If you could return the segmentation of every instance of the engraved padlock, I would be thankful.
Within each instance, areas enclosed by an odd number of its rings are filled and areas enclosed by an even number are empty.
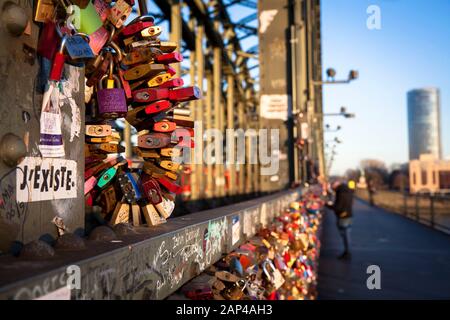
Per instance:
[[[115,75],[110,74],[102,77],[98,84],[98,88],[97,95],[99,115],[103,118],[108,119],[113,119],[125,116],[128,110],[126,101],[125,92],[122,88],[120,83],[120,79]],[[103,88],[103,83],[106,80],[113,80],[116,87],[112,88]]]

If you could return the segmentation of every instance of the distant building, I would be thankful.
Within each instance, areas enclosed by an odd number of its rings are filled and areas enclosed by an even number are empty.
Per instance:
[[[450,192],[450,160],[440,160],[431,154],[420,155],[419,160],[411,160],[409,163],[409,168],[410,190],[413,193],[423,192],[424,193],[432,193],[441,192],[446,193]]]
[[[423,88],[409,91],[407,94],[408,116],[409,155],[409,160],[418,159],[421,154],[432,154],[438,159],[442,158],[441,149],[440,124],[440,101],[439,90],[436,88]]]

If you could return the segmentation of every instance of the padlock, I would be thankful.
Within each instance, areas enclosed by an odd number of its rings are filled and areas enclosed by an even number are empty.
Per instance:
[[[157,178],[157,180],[161,186],[162,186],[170,192],[172,192],[176,194],[180,194],[182,191],[182,190],[181,186],[180,186],[174,182],[170,181],[169,179],[165,177],[160,177],[162,178]]]
[[[52,0],[38,0],[36,5],[36,9],[34,17],[34,21],[39,22],[47,23],[48,21],[52,20],[55,12],[55,6]]]
[[[86,166],[97,163],[104,160],[107,156],[106,154],[95,154],[85,158],[85,164]]]
[[[121,153],[125,152],[125,148],[122,146],[118,144],[104,143],[100,143],[102,144],[89,144],[88,147],[90,152],[93,153]]]
[[[102,208],[104,214],[106,215],[110,213],[114,210],[117,203],[116,193],[115,189],[113,185],[110,185],[101,192],[100,196],[100,200],[99,202]]]
[[[173,78],[163,83],[158,87],[160,88],[171,88],[182,87],[184,84],[184,82],[182,78]],[[172,73],[171,76],[173,76]]]
[[[78,31],[85,34],[89,35],[93,33],[99,29],[103,24],[103,23],[93,3],[90,0],[88,4],[84,9],[80,9],[79,14],[79,26]]]
[[[86,180],[84,184],[84,195],[85,195],[91,191],[95,187],[97,183],[97,179],[93,176],[92,176]]]
[[[170,80],[171,76],[169,73],[163,73],[158,75],[157,75],[148,80],[147,85],[149,87],[157,87],[163,84],[169,80]]]
[[[50,21],[45,22],[42,28],[37,47],[37,53],[41,56],[49,60],[52,60],[58,50],[60,42],[60,37],[57,30],[57,26],[55,21],[50,20]]]
[[[120,80],[117,76],[110,73],[110,75],[104,75],[98,83],[98,87],[97,96],[99,113],[101,117],[109,119],[113,119],[125,116],[128,110],[126,99],[125,92],[121,87]],[[103,88],[103,82],[108,79],[113,79],[116,86],[115,88]],[[112,60],[110,63],[112,64]]]
[[[199,88],[195,86],[191,86],[193,87],[188,87],[172,90],[170,91],[169,100],[179,102],[183,102],[193,100],[201,99],[202,96]]]
[[[87,123],[86,128],[86,135],[94,137],[106,137],[111,135],[112,134],[112,130],[111,125],[88,125]]]
[[[176,42],[161,41],[159,45],[159,49],[165,53],[170,53],[177,49],[178,46]]]
[[[98,15],[103,24],[105,22],[108,16],[110,11],[110,7],[108,3],[111,1],[98,0],[94,0],[93,4]]]
[[[72,60],[83,59],[90,59],[95,57],[94,53],[91,48],[89,44],[90,39],[89,36],[80,33],[76,33],[76,34],[66,37],[65,49]]]
[[[161,156],[170,157],[178,157],[181,155],[182,151],[180,148],[163,148],[161,149],[160,150],[160,154]]]
[[[96,143],[94,144],[108,143],[112,142],[119,143],[120,141],[120,137],[118,138],[114,136],[110,135],[112,136],[102,137],[86,137],[85,142],[88,143]]]
[[[168,99],[170,90],[167,88],[145,88],[147,89],[142,89],[134,91],[133,92],[133,101],[137,103],[149,103],[154,102],[159,100]]]
[[[61,79],[66,59],[64,51],[67,38],[66,36],[63,36],[58,50],[55,54],[50,71],[49,78],[49,80],[56,81],[60,81]]]
[[[111,7],[108,15],[108,20],[117,28],[121,28],[128,17],[131,13],[132,11],[132,7],[124,0],[117,0],[114,5],[115,6]]]
[[[149,47],[156,48],[160,50],[162,55],[164,52],[160,49],[160,45],[161,41],[158,39],[149,38],[145,40],[137,40],[136,37],[132,37],[133,39],[133,41],[127,45],[130,49],[140,48]],[[128,39],[126,40],[130,40],[132,39]],[[125,43],[125,38],[124,41]]]
[[[183,131],[189,128],[194,128],[195,122],[194,124],[194,120],[190,117],[188,116],[184,116],[174,115],[166,118],[168,120],[176,123],[178,125],[176,126],[184,127],[186,127],[181,130],[178,131]],[[177,134],[176,133],[178,129],[177,128],[174,132],[173,130],[173,134]],[[184,134],[182,137],[186,137]]]
[[[225,289],[223,293],[224,298],[228,300],[240,300],[242,299],[244,295],[244,291],[247,285],[247,283],[243,278],[235,283],[229,288]]]
[[[157,211],[153,205],[152,204],[148,204],[142,207],[141,207],[143,214],[148,226],[155,226],[159,225],[165,221],[159,216],[159,215]]]
[[[127,203],[122,199],[122,201],[118,202],[115,208],[112,216],[110,221],[110,225],[115,225],[121,223],[127,223],[129,222],[130,212],[130,205]]]
[[[110,52],[106,52],[104,55],[98,56],[95,60],[95,64],[99,64],[92,72],[88,77],[87,82],[86,80],[86,85],[91,87],[98,83],[105,75],[108,71],[112,62],[113,58],[112,54]],[[95,65],[91,67],[94,69]]]
[[[146,163],[145,161],[143,168],[144,172],[154,178],[158,178],[166,176],[167,171],[155,165],[154,163],[147,161]]]
[[[143,193],[147,200],[154,205],[161,203],[163,199],[160,190],[159,186],[157,181],[149,175],[144,173],[141,177],[140,183],[143,189]]]
[[[268,280],[273,286],[275,290],[279,289],[283,284],[285,280],[280,271],[280,270],[276,269],[271,260],[267,259],[263,262],[262,266],[264,273],[266,276]]]
[[[224,271],[219,271],[215,272],[215,277],[220,280],[224,282],[230,282],[235,283],[242,279],[241,278],[227,271],[226,271],[222,270]]]
[[[120,33],[121,36],[126,37],[131,36],[141,31],[146,28],[151,27],[155,24],[154,23],[153,21],[137,21],[137,22],[130,24],[129,24],[122,29]]]
[[[155,58],[155,62],[158,63],[164,64],[179,63],[183,61],[183,56],[178,52],[174,52],[172,53],[168,53],[160,55],[156,57]]]
[[[142,223],[141,214],[141,210],[139,205],[137,204],[133,204],[131,205],[132,213],[132,220],[133,226],[140,226]]]
[[[166,219],[168,219],[174,210],[175,208],[175,204],[173,200],[168,199],[163,196],[163,200],[160,206],[160,209],[158,209],[159,213]]]
[[[171,171],[176,172],[181,169],[181,165],[180,164],[163,158],[164,159],[161,159],[157,160],[158,165],[160,166],[164,169]]]
[[[150,77],[162,72],[166,71],[167,68],[166,65],[160,64],[150,64],[146,63],[148,64],[142,64],[134,67],[128,70],[124,73],[124,78],[128,81],[132,81],[140,79],[146,77]]]
[[[176,69],[175,69],[171,66],[169,65],[167,68],[167,73],[171,74],[171,75],[173,78],[176,74]]]
[[[140,187],[136,179],[131,172],[122,172],[117,176],[117,180],[124,196],[124,198],[128,203],[133,204],[137,203],[141,200],[142,196],[141,192]]]
[[[111,33],[103,26],[99,28],[94,32],[89,35],[90,40],[89,45],[94,54],[97,55],[99,54],[101,50],[105,45],[111,37]]]
[[[156,37],[160,35],[162,31],[162,28],[158,26],[152,26],[141,30],[141,32],[140,33],[143,38],[151,38]]]
[[[89,179],[89,178],[98,174],[102,171],[108,168],[117,164],[118,162],[123,161],[123,157],[117,157],[113,158],[108,158],[104,160],[99,163],[92,166],[88,168],[86,168],[84,174],[85,180]]]
[[[105,170],[101,173],[98,179],[97,185],[96,187],[100,189],[102,189],[112,181],[116,174],[119,167],[124,165],[127,164],[127,160],[123,160],[112,167]]]
[[[134,147],[133,149],[134,153],[136,153],[138,157],[147,158],[159,158],[160,156],[160,154],[156,151],[152,149],[142,149],[138,147]]]
[[[153,149],[165,147],[170,144],[171,140],[169,135],[162,133],[151,133],[146,135],[142,135],[138,137],[138,145],[140,148]]]
[[[159,132],[168,133],[173,132],[176,128],[176,124],[175,122],[167,121],[159,121],[155,123],[154,122],[153,129],[154,131]]]

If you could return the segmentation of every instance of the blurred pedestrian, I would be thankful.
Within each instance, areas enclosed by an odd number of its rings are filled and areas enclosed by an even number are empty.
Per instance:
[[[344,252],[337,258],[342,259],[351,259],[351,243],[350,234],[352,222],[353,191],[349,188],[347,184],[339,180],[332,183],[331,187],[335,194],[334,201],[330,201],[326,206],[331,209],[335,212],[337,220],[337,225],[338,229],[343,241],[344,247]]]
[[[371,207],[375,206],[374,200],[374,196],[376,192],[375,184],[373,180],[372,179],[368,181],[368,189],[369,199],[369,203]]]

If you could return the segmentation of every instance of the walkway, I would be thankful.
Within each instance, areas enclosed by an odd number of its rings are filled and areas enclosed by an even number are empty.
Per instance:
[[[352,232],[353,256],[351,261],[341,261],[335,258],[341,253],[342,243],[335,224],[336,220],[334,214],[330,211],[325,212],[322,234],[322,248],[320,260],[318,285],[319,299],[450,299],[450,236],[434,230],[396,214],[390,213],[379,208],[372,208],[362,201],[355,199],[354,208],[354,222]],[[365,284],[370,275],[366,273],[368,265],[378,265],[381,270],[381,290],[369,290]]]

